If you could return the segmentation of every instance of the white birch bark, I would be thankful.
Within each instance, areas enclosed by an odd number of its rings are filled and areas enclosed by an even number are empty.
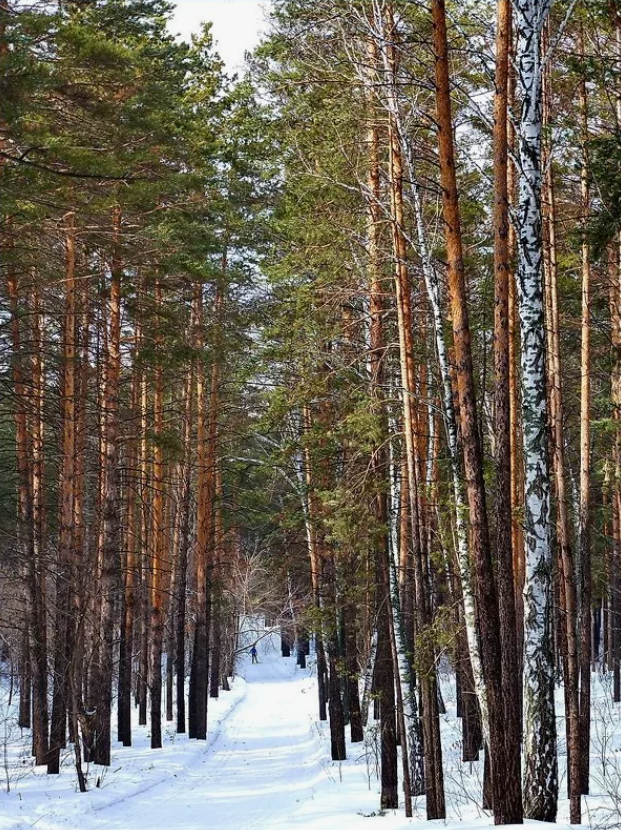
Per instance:
[[[517,218],[519,301],[520,307],[523,427],[525,484],[524,682],[524,813],[526,818],[554,822],[557,813],[558,785],[556,731],[554,701],[554,669],[551,642],[551,587],[550,480],[548,454],[544,309],[543,294],[543,253],[541,199],[542,81],[541,36],[552,0],[514,0],[517,41],[516,64],[520,109],[518,130],[519,154],[519,200]]]
[[[375,627],[372,633],[369,653],[365,670],[364,675],[363,689],[361,707],[361,717],[363,727],[367,727],[373,680],[377,648],[377,630]]]
[[[393,625],[396,642],[398,669],[398,682],[400,682],[403,711],[407,735],[407,747],[411,781],[412,794],[417,795],[423,791],[424,773],[422,735],[422,728],[419,717],[418,710],[416,677],[411,665],[401,612],[398,574],[399,563],[398,519],[400,508],[400,493],[394,455],[394,447],[391,441],[389,461],[390,491],[390,587],[392,599],[392,607]],[[396,434],[396,425],[391,424],[391,434]]]

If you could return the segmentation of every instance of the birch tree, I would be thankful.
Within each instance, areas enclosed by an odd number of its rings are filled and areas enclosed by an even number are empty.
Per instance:
[[[524,591],[524,769],[523,792],[525,817],[554,822],[557,813],[558,783],[556,728],[554,702],[554,666],[551,646],[552,600],[551,591],[550,476],[548,459],[542,221],[541,197],[542,99],[542,64],[541,45],[543,28],[550,10],[551,0],[517,0],[514,4],[517,37],[516,66],[520,109],[518,126],[519,194],[517,214],[518,278],[520,314],[522,389],[522,411],[525,478],[525,545],[526,571]]]

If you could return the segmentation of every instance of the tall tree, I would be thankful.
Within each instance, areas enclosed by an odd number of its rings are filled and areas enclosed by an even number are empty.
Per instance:
[[[514,5],[517,37],[516,67],[520,106],[518,134],[519,180],[518,214],[520,218],[517,235],[521,341],[522,347],[522,412],[525,478],[525,525],[526,577],[524,592],[525,657],[524,662],[524,812],[527,818],[552,821],[556,818],[558,798],[558,778],[554,700],[554,667],[551,644],[552,606],[551,586],[550,485],[547,433],[547,408],[545,366],[545,340],[541,198],[542,76],[541,49],[542,33],[550,8],[550,0],[519,0]]]
[[[432,7],[436,64],[436,93],[440,172],[443,199],[444,229],[448,270],[448,279],[456,359],[456,370],[463,452],[470,521],[475,594],[479,610],[482,661],[486,687],[489,727],[489,748],[491,764],[493,804],[495,822],[499,824],[521,821],[521,804],[514,796],[515,787],[507,787],[507,771],[504,735],[504,718],[499,611],[490,548],[481,444],[478,423],[461,232],[453,136],[445,4],[440,0],[434,0]],[[511,772],[515,775],[518,771],[514,763]]]

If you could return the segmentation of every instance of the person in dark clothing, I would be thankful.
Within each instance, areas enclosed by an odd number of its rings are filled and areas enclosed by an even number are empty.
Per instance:
[[[256,646],[253,645],[251,649],[251,660],[252,664],[258,663],[257,651]]]

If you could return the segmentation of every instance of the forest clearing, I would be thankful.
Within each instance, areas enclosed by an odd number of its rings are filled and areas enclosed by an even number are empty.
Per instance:
[[[266,0],[261,24],[257,0],[0,0],[0,829],[79,827],[402,827],[423,820],[477,826],[554,822],[613,829],[621,824],[621,0]]]

